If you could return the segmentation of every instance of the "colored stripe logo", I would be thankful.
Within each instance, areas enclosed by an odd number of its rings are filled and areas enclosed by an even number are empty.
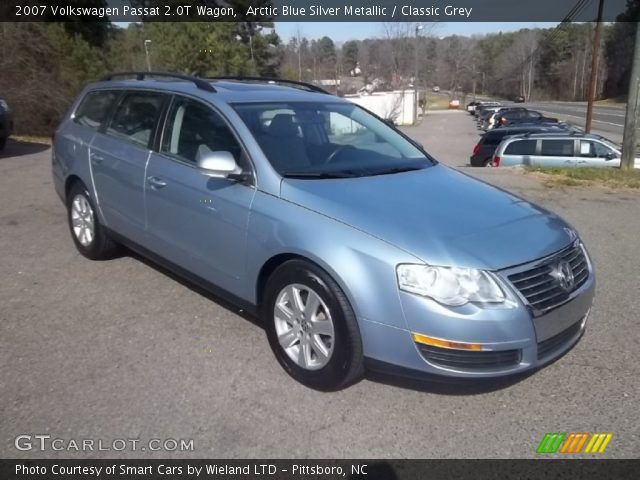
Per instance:
[[[535,451],[539,454],[552,454],[556,453],[567,454],[573,454],[584,453],[599,454],[604,452],[612,438],[612,433],[577,433],[546,433]]]

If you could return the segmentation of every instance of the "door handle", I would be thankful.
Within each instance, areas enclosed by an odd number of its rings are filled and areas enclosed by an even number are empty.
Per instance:
[[[102,156],[92,152],[91,155],[92,162],[95,164],[99,164],[103,162],[101,161],[104,161],[104,157],[102,157]]]
[[[147,181],[150,186],[155,189],[164,187],[168,184],[159,178],[153,176],[149,176],[148,178],[147,176]]]

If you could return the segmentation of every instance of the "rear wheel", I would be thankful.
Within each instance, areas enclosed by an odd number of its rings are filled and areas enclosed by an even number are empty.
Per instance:
[[[302,260],[292,260],[281,265],[271,276],[266,287],[262,311],[269,343],[277,359],[290,376],[308,387],[320,390],[337,390],[346,387],[361,378],[364,370],[361,339],[355,315],[345,295],[333,279],[317,266]]]
[[[7,137],[0,137],[0,151],[4,149],[6,145],[7,139]]]
[[[93,260],[99,260],[111,258],[115,254],[117,247],[115,243],[110,239],[103,226],[101,225],[92,200],[88,191],[82,183],[76,182],[72,187],[67,198],[68,222],[72,238],[76,247],[81,254],[86,257]]]
[[[494,161],[493,163],[493,158],[489,157],[491,158],[487,158],[484,163],[484,167],[491,168],[495,166]]]

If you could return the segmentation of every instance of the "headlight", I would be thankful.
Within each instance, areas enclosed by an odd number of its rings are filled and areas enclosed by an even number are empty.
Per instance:
[[[490,274],[484,271],[474,269],[407,264],[397,265],[397,281],[400,289],[412,293],[431,298],[442,304],[450,306],[460,306],[469,302],[488,303],[503,303],[506,299],[506,295]]]
[[[8,111],[9,109],[7,102],[3,99],[0,99],[0,110]]]

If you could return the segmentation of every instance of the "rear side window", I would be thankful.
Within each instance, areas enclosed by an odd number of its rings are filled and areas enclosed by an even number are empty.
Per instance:
[[[159,115],[164,97],[162,94],[151,92],[132,92],[126,94],[118,106],[109,126],[106,134],[126,140],[144,147],[148,146]]]
[[[574,156],[574,143],[573,139],[563,140],[542,140],[541,155],[554,156]]]
[[[521,155],[535,155],[536,147],[536,140],[518,140],[510,143],[505,149],[504,154]]]
[[[102,90],[89,92],[84,98],[76,111],[74,117],[74,121],[79,124],[97,130],[106,119],[112,106],[116,100],[118,95],[117,91]]]

